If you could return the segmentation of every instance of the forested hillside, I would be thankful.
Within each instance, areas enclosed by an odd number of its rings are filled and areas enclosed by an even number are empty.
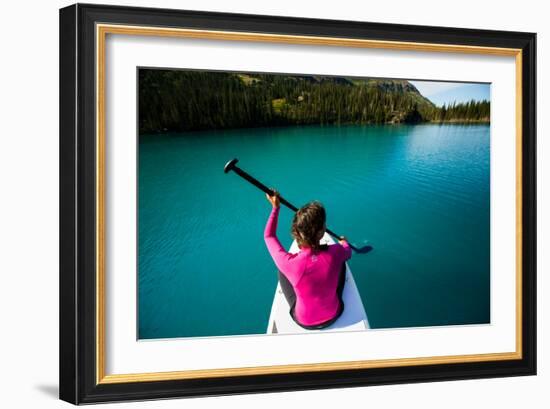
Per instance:
[[[361,79],[338,77],[274,75],[270,74],[247,74],[199,71],[140,69],[139,74],[139,133],[166,131],[181,131],[266,126],[317,124],[342,124],[415,123],[429,121],[472,122],[489,121],[490,105],[488,101],[474,102],[438,107],[421,95],[413,85],[403,80]]]

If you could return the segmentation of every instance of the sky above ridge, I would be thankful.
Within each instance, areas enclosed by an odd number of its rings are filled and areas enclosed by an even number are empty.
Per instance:
[[[447,105],[454,102],[467,102],[473,99],[477,101],[484,100],[490,100],[490,84],[484,83],[469,83],[453,82],[431,81],[422,81],[410,80],[409,82],[417,88],[421,94],[438,106]]]

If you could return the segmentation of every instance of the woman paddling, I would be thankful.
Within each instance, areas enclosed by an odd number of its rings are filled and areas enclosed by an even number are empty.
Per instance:
[[[307,329],[319,329],[327,327],[334,323],[343,312],[344,306],[342,295],[345,282],[346,267],[345,262],[351,258],[351,248],[343,236],[337,245],[321,245],[320,241],[326,231],[326,212],[321,203],[314,201],[307,204],[298,210],[293,218],[291,232],[300,249],[296,254],[288,253],[281,244],[276,235],[279,210],[279,195],[275,191],[275,195],[265,194],[272,207],[264,233],[264,238],[269,252],[279,271],[279,281],[286,299],[291,307],[289,312],[293,320],[300,326]]]

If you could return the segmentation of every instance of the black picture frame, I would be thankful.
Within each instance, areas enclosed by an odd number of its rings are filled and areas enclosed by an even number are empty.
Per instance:
[[[60,283],[60,360],[59,399],[76,404],[102,402],[315,389],[524,375],[536,375],[536,86],[536,34],[532,33],[326,20],[269,16],[97,5],[75,4],[60,10]],[[325,371],[252,375],[101,384],[97,382],[98,360],[96,348],[97,337],[96,272],[97,263],[96,190],[96,23],[101,23],[227,31],[281,34],[287,35],[380,40],[385,41],[508,48],[520,49],[522,54],[522,86],[521,91],[522,131],[522,232],[521,359]]]

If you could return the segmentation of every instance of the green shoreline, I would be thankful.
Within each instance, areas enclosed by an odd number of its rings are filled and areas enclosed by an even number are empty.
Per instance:
[[[436,124],[490,124],[490,119],[478,119],[480,120],[475,119],[467,120],[454,119],[450,120],[439,121],[435,120],[427,121],[425,122]]]
[[[315,126],[348,126],[352,125],[361,126],[398,126],[431,125],[489,125],[491,120],[449,120],[447,121],[425,121],[414,123],[399,122],[369,123],[342,122],[338,124],[334,123],[325,123],[289,124],[278,124],[266,126],[262,124],[255,126],[232,127],[183,131],[171,129],[160,130],[140,131],[138,132],[139,136],[166,134],[171,134],[175,133],[180,134],[193,133],[214,132],[233,131],[241,129],[245,130],[249,129],[266,128],[287,128]]]

